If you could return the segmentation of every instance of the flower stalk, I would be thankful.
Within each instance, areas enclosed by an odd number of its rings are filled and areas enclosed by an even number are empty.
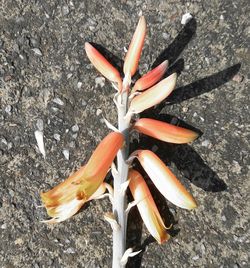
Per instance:
[[[128,93],[125,89],[125,91],[118,95],[117,107],[118,119],[118,128],[120,132],[124,135],[125,144],[119,151],[117,155],[117,169],[118,173],[116,179],[114,179],[114,189],[113,208],[113,212],[116,217],[117,221],[120,226],[120,228],[116,230],[113,230],[113,256],[112,267],[125,267],[120,263],[126,249],[126,237],[127,219],[125,211],[127,206],[126,195],[126,191],[121,191],[123,183],[127,182],[128,175],[128,171],[129,167],[126,161],[128,157],[129,151],[129,128],[130,122],[125,120],[125,116],[127,112],[128,100]]]
[[[126,248],[127,217],[131,208],[137,206],[145,225],[150,233],[160,245],[170,239],[166,226],[172,225],[164,222],[159,212],[145,180],[139,172],[131,166],[136,159],[163,196],[175,205],[185,209],[194,209],[197,205],[196,201],[175,176],[169,168],[161,161],[157,155],[148,150],[138,150],[129,155],[130,130],[135,130],[140,133],[165,142],[177,143],[187,143],[196,139],[199,135],[193,131],[149,118],[142,118],[131,124],[131,119],[134,114],[138,114],[162,102],[175,89],[177,74],[175,73],[160,81],[168,66],[168,61],[165,61],[138,80],[132,88],[131,83],[131,78],[136,73],[146,33],[146,23],[145,18],[141,17],[137,26],[125,58],[123,69],[124,73],[123,79],[117,69],[95,48],[89,43],[85,42],[85,48],[88,58],[98,71],[110,81],[117,91],[113,100],[117,109],[118,129],[105,119],[103,120],[112,131],[99,144],[86,164],[54,188],[41,194],[42,201],[51,219],[44,221],[48,223],[58,223],[66,220],[78,212],[85,202],[95,199],[99,199],[108,196],[113,206],[112,211],[104,213],[104,219],[110,224],[113,231],[113,251],[112,268],[124,268],[129,258],[138,254],[142,251],[133,252],[132,248]],[[113,187],[103,181],[110,169],[113,177]],[[129,188],[134,200],[127,205],[127,188]],[[116,157],[116,165],[114,162]]]

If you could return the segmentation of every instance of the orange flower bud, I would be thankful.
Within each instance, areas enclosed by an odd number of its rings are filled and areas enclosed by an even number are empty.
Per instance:
[[[170,237],[167,232],[163,221],[155,203],[152,196],[146,183],[139,172],[135,170],[131,169],[129,172],[128,178],[130,179],[129,187],[135,201],[136,201],[138,209],[143,220],[148,230],[151,234],[158,242],[160,244],[169,239]]]
[[[197,207],[197,205],[193,197],[185,188],[181,183],[170,170],[159,158],[159,157],[152,152],[148,150],[140,150],[135,153],[137,153],[137,157],[144,169],[155,185],[164,197],[177,206],[187,209],[193,209]]]
[[[48,221],[52,223],[65,220],[75,214],[85,202],[91,199],[100,193],[100,196],[103,192],[103,188],[99,188],[103,182],[108,171],[119,149],[123,146],[124,138],[122,134],[118,132],[112,132],[105,137],[97,147],[90,158],[86,165],[82,167],[67,179],[46,193],[41,193],[42,202],[43,202],[49,216],[54,218]]]
[[[123,70],[125,75],[125,77],[128,73],[131,78],[135,73],[137,69],[144,42],[145,37],[146,33],[146,22],[144,17],[142,16],[139,21],[128,50],[125,58]]]
[[[96,69],[105,77],[112,82],[117,83],[118,85],[118,89],[121,90],[122,86],[122,80],[119,71],[112,65],[107,60],[98,50],[93,47],[90,43],[86,42],[85,45],[85,50],[89,59]]]
[[[152,119],[146,118],[141,118],[135,123],[133,127],[139,132],[157,139],[167,142],[181,144],[190,142],[196,139],[199,135],[199,134],[191,130],[176,126],[167,123]]]
[[[140,113],[149,108],[155,105],[160,103],[162,101],[172,92],[175,87],[176,83],[177,75],[178,74],[174,73],[168,77],[149,89],[145,91],[139,95],[133,98],[130,105],[129,110],[130,113]]]
[[[141,91],[142,91],[152,86],[160,80],[166,71],[168,66],[168,61],[166,60],[159,65],[136,81],[136,82],[133,88],[132,92]]]

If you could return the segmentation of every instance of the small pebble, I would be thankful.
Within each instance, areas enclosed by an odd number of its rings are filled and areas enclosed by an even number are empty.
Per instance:
[[[64,104],[64,102],[59,98],[57,97],[53,99],[53,102],[61,106],[65,105]]]
[[[183,112],[187,112],[188,111],[188,107],[183,107],[182,110]]]
[[[77,84],[77,88],[80,89],[82,86],[82,82],[78,82]]]
[[[105,78],[103,77],[98,77],[96,78],[95,79],[95,87],[99,87],[97,86],[103,87],[105,84]]]
[[[43,121],[42,119],[37,119],[36,126],[39,131],[43,131],[44,128]]]
[[[210,141],[209,140],[205,140],[200,144],[204,147],[208,147],[210,143]]]
[[[2,138],[1,141],[1,143],[7,146],[8,143],[6,139],[4,138]]]
[[[11,115],[12,106],[11,105],[7,105],[5,108],[5,112],[10,115]]]
[[[184,25],[188,23],[192,18],[192,15],[189,13],[187,13],[183,15],[181,20],[181,24]]]
[[[66,5],[65,4],[62,8],[62,12],[63,16],[68,15],[70,11],[69,12],[69,7]]]
[[[86,106],[87,104],[88,103],[84,100],[82,100],[81,103],[82,106]]]
[[[78,132],[79,130],[79,126],[76,124],[72,126],[72,131],[74,132]]]
[[[102,110],[101,109],[97,109],[96,114],[98,117],[102,112]]]
[[[203,122],[206,120],[204,118],[200,116],[200,120]]]
[[[202,254],[205,254],[206,250],[206,248],[204,244],[200,244],[202,245],[200,246]]]
[[[75,250],[73,248],[69,248],[65,250],[64,253],[73,254],[75,253]]]
[[[169,39],[170,35],[169,34],[164,32],[165,33],[162,33],[163,40],[164,38],[165,40]]]
[[[41,56],[42,56],[42,53],[40,49],[38,48],[33,48],[32,50],[36,55]]]
[[[231,79],[234,81],[240,83],[244,80],[244,76],[240,75],[241,74],[237,74]]]
[[[38,148],[40,152],[43,156],[45,158],[46,156],[44,143],[43,136],[43,132],[38,130],[37,130],[34,132],[38,147]]]
[[[55,140],[60,141],[60,134],[55,133],[53,136]]]
[[[73,75],[74,74],[71,73],[67,74],[67,79],[70,79]]]
[[[69,150],[68,149],[64,149],[62,152],[66,160],[69,160]]]
[[[70,149],[71,148],[75,148],[76,146],[75,147],[75,142],[73,141],[72,140],[69,144]]]
[[[194,261],[199,259],[200,257],[197,255],[192,258]]]
[[[12,141],[11,143],[10,141],[7,145],[8,150],[12,149],[13,145]]]
[[[7,228],[7,224],[5,223],[1,225],[1,229],[6,229]]]

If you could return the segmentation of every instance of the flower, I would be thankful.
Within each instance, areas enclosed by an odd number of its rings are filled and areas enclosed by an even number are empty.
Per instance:
[[[157,241],[160,244],[168,240],[170,237],[166,231],[166,228],[159,212],[151,194],[147,185],[140,173],[136,170],[130,169],[128,177],[129,181],[130,179],[129,187],[134,199],[137,204],[138,209],[143,220],[148,230],[151,234]]]
[[[114,83],[117,84],[119,90],[121,90],[122,84],[122,80],[119,71],[112,65],[107,60],[98,50],[93,47],[90,43],[86,42],[85,45],[85,50],[89,59],[91,62],[100,73],[109,80]]]
[[[149,150],[139,150],[134,153],[142,166],[146,172],[157,188],[161,193],[164,197],[177,206],[187,209],[193,209],[197,207],[196,202],[193,197],[185,188],[166,165],[162,162],[158,156]]]
[[[105,191],[104,186],[102,186],[103,181],[119,149],[123,146],[124,138],[122,134],[118,132],[112,132],[105,137],[97,147],[90,158],[86,165],[82,167],[67,179],[47,192],[41,194],[42,201],[46,209],[49,216],[53,218],[47,222],[53,223],[64,221],[73,215],[82,207],[84,203],[104,193]]]
[[[133,128],[140,132],[144,134],[163,141],[173,143],[179,144],[186,143],[190,142],[196,139],[199,135],[199,134],[191,130],[176,126],[160,121],[152,119],[146,118],[140,118],[133,126]]]

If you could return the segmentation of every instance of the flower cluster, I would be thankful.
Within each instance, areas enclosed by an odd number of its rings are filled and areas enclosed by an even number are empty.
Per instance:
[[[123,95],[127,96],[127,113],[123,119],[130,123],[130,119],[134,114],[138,114],[158,104],[170,95],[176,86],[177,75],[175,72],[161,81],[168,67],[168,61],[164,61],[158,66],[143,76],[132,85],[131,80],[137,70],[140,57],[146,34],[146,25],[145,18],[141,16],[126,55],[123,68],[124,78],[122,79],[121,75],[117,69],[95,48],[89,43],[85,43],[85,48],[88,58],[98,71],[105,77],[112,82],[117,91],[116,96],[116,100]],[[112,196],[111,186],[104,182],[105,177],[111,166],[119,150],[124,146],[125,135],[117,130],[107,135],[93,153],[87,164],[63,182],[48,192],[41,194],[42,200],[47,210],[48,214],[53,218],[47,221],[52,223],[63,221],[75,214],[84,203],[94,198],[98,198],[104,194],[107,188]],[[177,206],[186,209],[192,209],[196,207],[196,202],[191,194],[185,188],[166,165],[162,162],[156,154],[148,150],[137,150],[130,155],[129,159],[137,159],[149,177],[164,197]],[[138,171],[131,167],[128,172],[127,183],[143,220],[148,230],[155,239],[160,243],[167,241],[169,237],[163,220],[152,197],[147,185],[142,176]],[[198,137],[197,133],[187,129],[149,118],[141,118],[129,126],[129,128],[143,134],[165,142],[175,143],[179,144],[191,142]]]

